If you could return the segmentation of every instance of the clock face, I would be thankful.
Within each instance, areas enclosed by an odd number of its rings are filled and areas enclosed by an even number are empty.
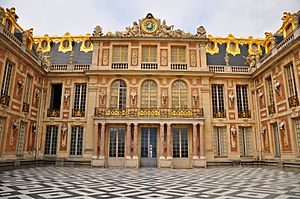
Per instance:
[[[142,30],[146,33],[152,33],[156,31],[158,27],[157,22],[155,20],[151,19],[147,19],[143,21],[142,24]]]

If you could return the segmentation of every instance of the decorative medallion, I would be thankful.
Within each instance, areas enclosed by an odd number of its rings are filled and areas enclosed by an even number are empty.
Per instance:
[[[158,28],[158,24],[156,20],[152,19],[146,19],[141,23],[141,27],[143,31],[144,32],[148,34],[151,34],[155,32]]]

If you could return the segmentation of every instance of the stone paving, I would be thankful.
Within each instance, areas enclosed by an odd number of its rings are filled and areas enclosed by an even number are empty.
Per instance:
[[[98,198],[227,198],[266,198],[291,199],[300,198],[300,173],[282,171],[277,169],[263,168],[249,168],[243,167],[221,168],[195,169],[170,169],[142,168],[138,170],[134,169],[99,168],[75,167],[38,167],[4,172],[0,173],[0,198],[20,198],[24,199],[37,198],[83,198],[87,199]]]

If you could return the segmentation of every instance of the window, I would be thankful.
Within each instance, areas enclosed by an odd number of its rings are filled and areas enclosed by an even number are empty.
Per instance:
[[[280,143],[278,130],[277,123],[272,123],[274,124],[271,124],[274,135],[274,147],[275,157],[279,157],[281,156]]]
[[[44,155],[56,155],[57,151],[57,142],[58,130],[58,126],[56,126],[50,125],[52,126],[47,126],[46,129],[45,147]]]
[[[61,100],[62,90],[62,84],[51,84],[51,92],[49,108],[47,115],[49,117],[59,117],[60,113]]]
[[[116,80],[112,83],[111,88],[111,97],[110,104],[111,108],[124,109],[126,108],[126,96],[127,92],[126,82],[123,80]]]
[[[128,62],[128,47],[126,46],[114,46],[113,49],[113,62]]]
[[[125,128],[110,128],[109,152],[109,157],[125,157]]]
[[[22,156],[24,152],[24,148],[25,136],[26,128],[26,124],[22,122],[20,122],[19,132],[18,134],[17,149],[17,154],[18,156]]]
[[[289,64],[289,65],[285,67],[285,71],[287,83],[288,90],[289,104],[290,107],[295,107],[299,105],[299,101],[297,95],[297,91],[295,77],[294,75],[293,64]]]
[[[25,103],[29,104],[30,100],[31,92],[31,90],[32,76],[28,75],[27,76],[26,82],[25,87],[24,101],[23,99],[24,103]]]
[[[173,157],[176,158],[188,158],[189,155],[188,150],[188,129],[186,128],[173,128]]]
[[[266,79],[266,85],[268,96],[268,110],[269,114],[271,114],[275,113],[275,106],[274,95],[272,83],[272,79],[271,76],[267,78]]]
[[[62,44],[63,48],[68,48],[70,44],[71,43],[67,40],[64,40],[63,42],[63,46]]]
[[[243,156],[252,156],[252,136],[251,127],[239,127],[239,131],[240,145],[240,155]]]
[[[143,82],[141,86],[141,108],[157,108],[157,85],[155,81],[151,80],[147,80]]]
[[[227,142],[226,127],[213,127],[214,146],[214,156],[217,157],[227,157]]]
[[[13,64],[11,62],[7,61],[6,64],[5,68],[4,73],[2,84],[1,92],[1,96],[9,96],[9,91],[11,79],[12,73],[12,68]]]
[[[225,117],[224,100],[224,85],[212,85],[212,99],[213,117],[216,118],[220,118]]]
[[[41,44],[41,46],[43,49],[47,48],[48,44],[49,43],[45,40],[43,40]]]
[[[171,47],[171,62],[174,63],[184,63],[186,62],[185,57],[185,51],[186,51],[185,47]]]
[[[4,118],[0,117],[0,150],[1,152],[2,146],[2,137],[4,130],[4,122],[5,122]],[[0,157],[1,157],[1,153],[0,152]]]
[[[90,48],[91,46],[91,41],[90,40],[86,40],[84,41],[84,45],[86,48]]]
[[[157,62],[157,46],[143,46],[142,49],[142,62]]]
[[[74,98],[73,113],[76,113],[72,115],[74,116],[77,116],[84,117],[85,108],[86,100],[86,83],[83,83],[79,84],[75,84],[75,94]]]
[[[237,85],[236,87],[237,99],[238,113],[240,118],[249,118],[250,116],[250,114],[248,104],[248,98],[247,89],[247,85]]]
[[[295,121],[296,133],[296,140],[298,148],[298,155],[300,155],[300,119],[296,119]]]
[[[184,82],[180,80],[176,80],[172,85],[172,108],[181,109],[186,109],[187,107],[187,84]]]
[[[83,127],[81,126],[73,126],[72,129],[71,138],[70,155],[73,156],[78,156],[82,155],[83,143]]]

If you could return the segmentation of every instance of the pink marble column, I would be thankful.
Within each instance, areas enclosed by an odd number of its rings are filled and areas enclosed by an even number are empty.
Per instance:
[[[131,123],[128,123],[127,125],[126,140],[126,158],[131,158]]]
[[[94,158],[97,158],[98,154],[98,148],[99,144],[98,142],[99,138],[98,140],[99,134],[99,128],[98,130],[99,125],[98,122],[95,126],[94,130],[93,141],[94,141],[93,154]]]
[[[197,124],[193,124],[193,158],[195,159],[197,156]]]
[[[138,124],[136,123],[134,123],[134,141],[133,139],[134,143],[133,152],[133,157],[134,155],[136,159],[138,156]]]
[[[160,124],[160,157],[164,158],[165,157],[164,154],[164,124]]]
[[[171,151],[171,124],[167,124],[167,158],[170,158],[168,159],[172,158]]]
[[[202,123],[200,123],[200,144],[199,142],[200,146],[200,158],[204,158],[205,157],[204,150],[205,150],[204,145],[204,135],[203,128],[204,124]]]
[[[105,123],[101,123],[101,130],[100,145],[100,157],[104,157],[105,153],[104,154],[105,145],[104,147],[105,143]]]

